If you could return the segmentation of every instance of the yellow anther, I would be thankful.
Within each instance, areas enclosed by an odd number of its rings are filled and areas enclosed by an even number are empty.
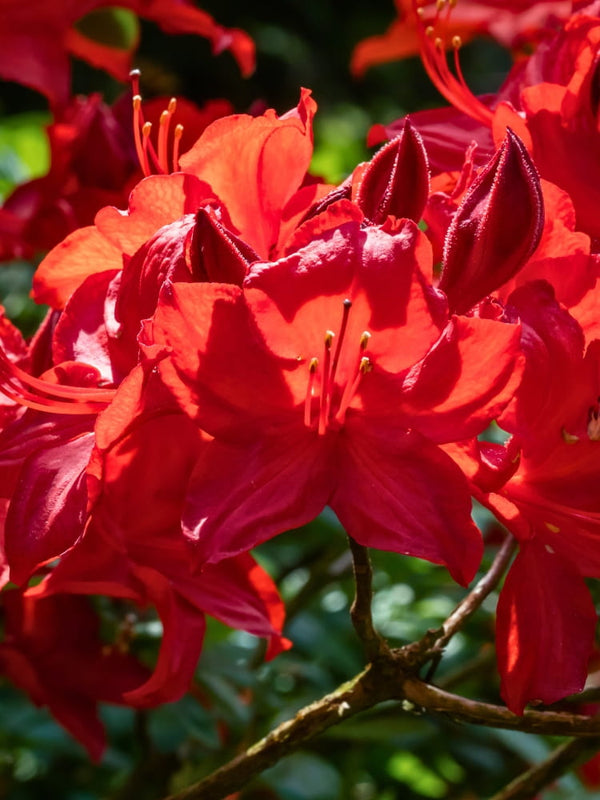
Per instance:
[[[437,37],[434,42],[435,47],[439,50],[443,50],[444,48],[444,42],[442,38],[438,37]]]
[[[425,28],[425,35],[430,38],[434,35],[435,31],[433,26],[430,25]]]
[[[364,331],[361,336],[360,341],[360,347],[362,350],[366,349],[368,345],[371,338],[371,336],[370,332],[366,331]]]
[[[459,35],[455,35],[452,39],[452,45],[454,49],[459,50],[462,45],[462,40],[460,36]]]
[[[142,128],[142,133],[143,137],[147,138],[150,136],[152,128],[152,123],[148,121],[146,122],[145,122]]]
[[[318,362],[319,364],[318,358],[314,357],[310,359],[309,365],[309,369],[310,373],[315,373],[318,367]]]
[[[359,370],[361,374],[365,374],[372,371],[373,366],[370,358],[365,356],[361,358],[360,363]]]
[[[325,333],[325,337],[324,341],[326,349],[330,349],[334,338],[335,337],[335,333],[331,330],[327,330]]]
[[[554,533],[560,533],[560,527],[548,522],[545,522],[545,525],[548,530]]]
[[[168,111],[171,115],[175,112],[177,104],[177,99],[174,97],[172,97],[169,102],[168,107]]]
[[[576,444],[579,440],[579,436],[569,433],[563,428],[561,432],[563,440],[568,444]]]

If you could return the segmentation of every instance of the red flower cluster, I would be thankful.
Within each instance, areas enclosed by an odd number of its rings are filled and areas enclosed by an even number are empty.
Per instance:
[[[432,79],[454,107],[410,115],[428,145],[436,187],[424,212],[435,249],[443,254],[440,286],[453,296],[454,289],[446,272],[450,265],[462,278],[456,297],[466,308],[473,300],[474,285],[487,278],[455,263],[452,252],[453,237],[465,235],[464,208],[476,203],[468,186],[484,181],[487,167],[477,168],[496,152],[508,125],[518,134],[540,177],[545,207],[544,227],[539,245],[515,271],[510,258],[518,252],[513,231],[524,230],[528,220],[513,203],[503,221],[501,208],[492,211],[504,240],[489,243],[496,252],[506,247],[504,285],[496,287],[494,303],[502,302],[504,317],[521,322],[525,369],[522,383],[498,422],[511,436],[504,445],[472,441],[454,448],[453,455],[469,478],[474,496],[489,508],[519,541],[520,551],[507,577],[498,606],[497,644],[503,696],[510,708],[520,713],[527,702],[535,699],[550,703],[582,688],[593,646],[597,617],[584,578],[599,577],[600,505],[597,491],[599,424],[598,236],[597,157],[600,141],[597,125],[597,55],[600,27],[597,3],[575,3],[575,10],[559,28],[541,27],[534,33],[542,43],[529,58],[519,60],[495,97],[474,98],[458,71],[449,68],[445,50],[460,48],[455,28],[470,5],[461,1],[455,10],[440,10],[431,18],[413,3],[412,23],[418,35],[424,63]],[[406,123],[402,119],[386,128],[377,127],[370,133],[373,141],[397,135]],[[472,238],[482,255],[489,244],[479,236]],[[546,3],[529,4],[531,14],[544,13]],[[546,659],[552,654],[553,669],[549,672]]]
[[[504,585],[498,608],[498,652],[504,700],[518,714],[532,700],[552,702],[583,687],[597,618],[584,579],[600,575],[599,505],[600,378],[597,321],[597,210],[587,161],[597,133],[594,47],[600,20],[581,9],[556,35],[538,27],[551,13],[566,16],[565,3],[501,4],[497,30],[506,30],[506,14],[528,39],[544,40],[535,54],[518,65],[497,98],[479,101],[449,69],[437,38],[455,30],[440,5],[432,20],[417,12],[412,20],[427,67],[459,110],[432,112],[390,125],[391,141],[336,188],[309,176],[315,103],[306,89],[291,112],[223,116],[206,125],[195,142],[167,156],[169,109],[155,150],[139,124],[136,147],[144,178],[132,186],[127,211],[105,206],[90,225],[76,228],[44,258],[34,277],[34,297],[52,310],[30,344],[2,318],[0,480],[3,515],[2,576],[20,587],[3,592],[6,638],[0,646],[0,668],[52,712],[97,757],[103,742],[94,704],[102,699],[143,707],[178,698],[189,686],[200,651],[206,613],[270,640],[270,656],[288,645],[282,637],[283,607],[272,582],[248,552],[262,542],[311,521],[328,505],[356,543],[443,564],[460,584],[469,584],[478,568],[484,545],[470,514],[474,496],[519,540],[520,550]],[[88,596],[99,594],[158,612],[164,632],[158,660],[151,675],[123,648],[101,644]],[[97,666],[64,687],[64,666],[74,648]],[[484,432],[494,420],[510,435],[504,445],[485,440]],[[480,2],[460,6],[474,32]],[[115,182],[115,191],[128,189],[133,174],[124,167]],[[548,141],[563,154],[546,158]],[[102,680],[109,664],[115,681]]]

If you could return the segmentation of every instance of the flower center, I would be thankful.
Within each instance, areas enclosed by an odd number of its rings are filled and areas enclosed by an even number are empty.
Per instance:
[[[152,123],[144,120],[142,109],[142,98],[139,92],[139,86],[140,70],[132,70],[130,74],[133,93],[133,120],[135,147],[141,169],[146,177],[156,173],[161,174],[168,174],[178,171],[179,148],[184,126],[177,124],[173,130],[171,152],[171,163],[169,163],[169,138],[171,123],[177,104],[176,98],[171,98],[166,109],[160,115],[157,147],[155,148],[150,138],[152,131]]]
[[[568,444],[574,444],[580,441],[583,435],[584,441],[586,433],[589,441],[600,441],[600,396],[598,396],[595,403],[588,409],[587,422],[585,429],[585,433],[581,430],[581,435],[578,433],[570,433],[563,427],[562,434],[564,441]]]
[[[353,360],[348,377],[343,386],[336,385],[336,376],[344,344],[352,302],[347,298],[343,303],[343,313],[338,336],[331,330],[325,330],[323,354],[321,359],[312,356],[307,367],[309,372],[304,410],[304,422],[307,427],[317,429],[319,435],[324,435],[330,426],[338,427],[344,424],[346,413],[356,393],[364,375],[370,372],[373,367],[371,358],[365,354],[372,334],[364,330],[352,353],[352,343],[345,348],[345,357]]]
[[[461,37],[450,33],[448,29],[452,10],[456,5],[458,0],[435,0],[435,15],[427,17],[425,3],[420,0],[413,0],[413,7],[417,20],[417,30],[420,41],[421,59],[430,78],[442,95],[456,108],[472,118],[491,128],[493,114],[471,91],[467,85],[460,66],[459,51],[462,45]],[[449,66],[446,51],[452,49],[454,73]]]

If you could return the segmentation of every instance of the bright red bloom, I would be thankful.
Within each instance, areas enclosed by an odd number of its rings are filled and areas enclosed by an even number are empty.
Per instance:
[[[170,355],[158,365],[163,380],[195,422],[214,437],[193,470],[182,524],[200,563],[212,563],[249,549],[281,531],[307,523],[329,503],[350,535],[364,545],[415,555],[446,565],[460,583],[469,582],[481,558],[481,538],[470,517],[470,501],[465,479],[437,445],[476,435],[509,399],[517,381],[518,328],[500,323],[457,317],[448,322],[444,299],[431,288],[431,252],[413,222],[389,220],[381,229],[349,222],[319,236],[298,252],[276,262],[252,265],[243,287],[208,284],[176,284],[163,290],[155,317],[146,327],[146,342],[168,346]]]
[[[507,125],[516,132],[530,152],[541,177],[567,191],[575,206],[578,230],[584,231],[595,239],[600,237],[598,188],[600,175],[596,174],[598,159],[589,155],[598,152],[597,50],[600,39],[600,21],[596,5],[580,5],[579,10],[559,29],[545,39],[530,57],[517,63],[495,97],[477,98],[470,92],[461,74],[458,58],[459,43],[455,41],[455,69],[451,70],[443,47],[436,44],[438,38],[449,47],[452,41],[452,33],[442,15],[436,22],[433,34],[429,37],[424,23],[419,23],[422,59],[434,84],[456,109],[454,113],[447,110],[419,112],[410,117],[428,145],[437,136],[431,159],[434,171],[460,169],[463,158],[472,141],[476,140],[483,155],[489,154],[493,138],[497,144],[504,138]],[[380,141],[382,136],[394,136],[400,123],[393,123],[383,128],[379,125],[372,133],[372,141]],[[450,23],[460,7],[460,2],[450,15]],[[438,136],[441,125],[446,126],[442,138]]]
[[[101,9],[115,7],[128,9],[143,18],[156,23],[168,33],[193,34],[208,38],[215,54],[230,48],[244,75],[250,74],[254,68],[254,45],[250,38],[241,30],[224,28],[214,21],[210,15],[193,6],[188,0],[66,0],[54,3],[37,0],[24,4],[16,0],[1,0],[0,7],[3,23],[0,33],[0,75],[5,79],[24,84],[46,95],[54,107],[67,104],[70,92],[70,75],[69,54],[82,58],[94,66],[105,70],[119,80],[125,81],[131,68],[132,47],[121,49],[104,45],[87,37],[76,25],[88,15]]]
[[[598,404],[600,392],[600,342],[593,342],[584,354],[584,335],[578,323],[556,303],[550,285],[539,281],[516,290],[507,302],[522,321],[526,366],[523,382],[514,400],[498,422],[513,435],[507,446],[481,445],[478,464],[459,459],[477,486],[476,494],[519,540],[521,549],[507,579],[499,601],[497,644],[503,696],[511,710],[521,713],[526,702],[539,699],[549,704],[583,688],[587,673],[587,663],[593,648],[597,617],[584,577],[600,577],[600,503],[597,489],[600,478]],[[551,659],[552,671],[546,668]]]
[[[476,36],[489,35],[508,48],[519,49],[542,38],[571,13],[571,2],[567,0],[549,0],[545,2],[529,2],[525,0],[460,0],[453,8],[451,17],[445,29],[449,41],[452,36],[459,36],[464,42]],[[412,0],[395,0],[398,19],[389,27],[385,34],[368,38],[357,45],[352,56],[351,69],[355,75],[361,75],[374,65],[417,55],[420,50],[419,24],[415,11],[417,4]],[[436,12],[436,3],[417,3],[425,24],[433,24],[436,18],[447,15],[449,7]]]
[[[98,210],[106,205],[125,206],[132,188],[143,176],[134,145],[132,112],[130,97],[123,98],[111,108],[105,105],[98,95],[74,98],[57,116],[47,130],[50,148],[50,169],[47,175],[21,185],[7,198],[0,212],[0,259],[28,258],[40,251],[50,250],[75,229],[91,225]],[[183,126],[180,149],[190,147],[206,126],[215,119],[232,111],[227,101],[212,101],[201,109],[188,102],[179,101],[174,119]],[[146,119],[159,128],[158,118],[166,105],[166,101],[154,100],[145,104],[144,111]]]
[[[305,89],[296,109],[280,117],[270,110],[260,117],[236,115],[217,120],[207,127],[195,145],[180,160],[183,172],[170,175],[152,175],[139,183],[131,194],[127,214],[109,206],[98,213],[93,226],[77,230],[49,253],[35,273],[33,291],[35,300],[60,309],[85,278],[94,273],[113,269],[120,270],[135,256],[142,275],[146,268],[135,252],[157,237],[168,247],[179,247],[191,273],[197,261],[184,245],[194,237],[195,215],[201,208],[211,213],[221,234],[225,235],[223,227],[246,243],[241,257],[267,258],[281,248],[308,210],[330,187],[317,184],[302,185],[312,156],[312,120],[317,106]],[[199,259],[203,240],[200,236],[195,252]]]

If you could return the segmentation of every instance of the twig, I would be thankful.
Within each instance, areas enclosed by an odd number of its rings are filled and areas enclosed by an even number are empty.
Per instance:
[[[593,717],[561,712],[527,710],[522,716],[514,714],[505,707],[464,698],[444,691],[413,677],[406,677],[403,682],[401,689],[403,697],[423,709],[433,713],[440,713],[450,717],[456,721],[539,734],[584,737],[600,736],[600,716]]]
[[[586,761],[600,749],[600,737],[598,738],[576,739],[568,741],[556,748],[546,760],[536,765],[518,777],[503,789],[492,797],[491,800],[530,800],[536,796],[539,791],[569,770]]]
[[[466,621],[481,605],[487,596],[494,590],[508,566],[517,546],[517,541],[509,534],[495,557],[489,570],[459,604],[446,620],[443,625],[443,633],[436,641],[436,649],[443,650],[450,640]]]
[[[332,693],[302,709],[294,718],[281,724],[260,741],[198,783],[172,796],[166,800],[221,800],[247,784],[249,780],[278,761],[283,757],[328,728],[390,697],[390,677],[385,675],[385,666],[369,665],[364,671]]]
[[[351,619],[356,632],[364,647],[367,658],[370,662],[383,653],[389,651],[387,644],[374,628],[371,611],[372,595],[372,570],[367,548],[355,542],[352,538],[348,537],[353,560],[353,565],[355,584],[355,597],[350,610]]]

